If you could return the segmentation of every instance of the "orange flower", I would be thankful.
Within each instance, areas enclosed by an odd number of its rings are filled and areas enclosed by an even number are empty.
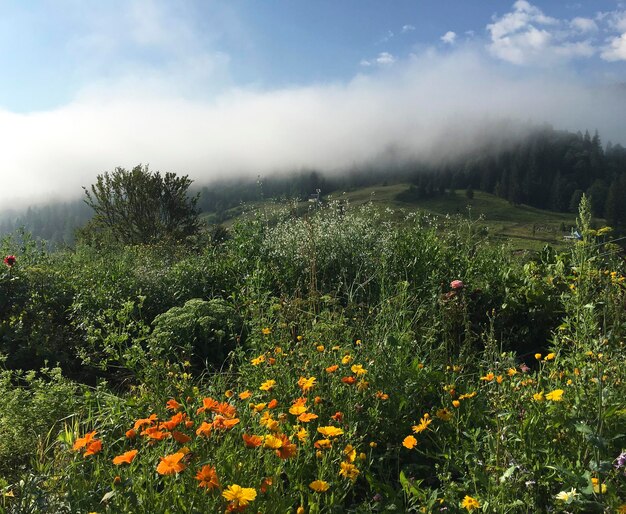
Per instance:
[[[198,436],[202,436],[209,437],[211,433],[213,427],[212,425],[208,423],[203,421],[200,427],[195,431]]]
[[[234,418],[236,414],[236,407],[226,402],[215,405],[211,410],[215,413],[227,418]]]
[[[298,416],[298,420],[301,422],[306,423],[318,418],[319,417],[315,414],[307,412],[304,413]]]
[[[124,453],[120,455],[115,457],[112,461],[114,465],[129,464],[133,461],[139,451],[135,449],[136,450],[131,450]]]
[[[337,365],[333,365],[328,367],[324,370],[328,373],[333,373],[338,370],[339,366]]]
[[[216,416],[213,422],[213,428],[220,430],[228,430],[240,422],[239,418],[227,419],[222,416]]]
[[[199,414],[207,410],[211,410],[220,403],[218,402],[212,398],[208,397],[203,399],[203,406],[197,409],[196,414]]]
[[[176,411],[182,408],[182,405],[174,399],[170,399],[166,404],[166,409]]]
[[[168,421],[161,423],[160,426],[170,431],[184,421],[184,416],[182,412],[179,412],[171,417]]]
[[[239,397],[241,400],[245,400],[251,397],[252,393],[248,390],[239,393]]]
[[[84,457],[91,456],[89,455],[94,455],[102,450],[102,441],[97,439],[93,439],[87,446],[87,449],[85,453],[84,452]]]
[[[164,439],[170,436],[169,433],[161,430],[156,426],[154,427],[149,427],[144,430],[141,434],[146,436],[150,439],[159,441]]]
[[[326,426],[322,427],[318,427],[317,430],[318,432],[326,437],[336,437],[341,435],[345,432],[341,429],[333,426]]]
[[[247,448],[255,448],[259,446],[263,443],[263,438],[257,435],[249,435],[244,433],[242,436],[244,443]]]
[[[184,444],[190,441],[191,441],[191,437],[181,432],[177,431],[173,431],[171,434],[173,439],[179,443]]]
[[[146,425],[152,425],[157,420],[157,416],[156,414],[152,414],[147,418],[138,419],[135,423],[133,429],[136,431],[140,428]]]
[[[349,377],[343,377],[341,380],[342,382],[347,384],[350,385],[354,384],[356,382],[356,378],[352,376],[347,376]]]
[[[289,441],[289,438],[285,434],[281,434],[280,437],[282,441],[282,444],[280,448],[276,449],[276,455],[281,459],[287,459],[293,457],[297,452],[297,446]]]
[[[334,420],[338,422],[340,422],[342,421],[344,416],[342,412],[338,411],[332,416],[330,417]]]
[[[166,475],[175,474],[181,472],[186,468],[185,464],[180,462],[183,458],[185,454],[184,452],[178,452],[171,455],[166,456],[161,458],[161,461],[157,467],[157,472],[162,475]]]
[[[135,430],[133,429],[129,429],[125,434],[126,437],[130,439],[131,439],[135,438],[137,434]]]
[[[389,399],[389,395],[381,391],[377,391],[375,394],[375,396],[376,398],[384,401]]]
[[[307,407],[303,405],[299,404],[295,404],[290,407],[289,412],[289,413],[293,415],[298,416],[306,412],[307,411]]]
[[[319,440],[314,443],[314,447],[321,450],[322,449],[330,449],[332,445],[332,444],[331,440],[327,439],[322,439],[320,440]]]
[[[402,445],[408,449],[412,449],[413,448],[417,445],[417,441],[415,437],[411,435],[409,435],[403,440]]]
[[[73,450],[77,451],[78,450],[82,448],[87,446],[93,439],[97,431],[93,431],[88,433],[87,432],[84,437],[76,439],[76,440],[73,445]]]
[[[270,488],[273,483],[273,482],[272,478],[268,477],[264,477],[261,482],[260,487],[260,489],[261,493],[265,494],[269,488]]]
[[[202,488],[206,488],[208,491],[219,487],[219,483],[217,475],[215,468],[209,465],[204,465],[197,473],[195,477],[199,482],[198,486]]]
[[[269,409],[273,409],[277,407],[278,405],[278,401],[275,399],[273,399],[268,403],[267,408]]]

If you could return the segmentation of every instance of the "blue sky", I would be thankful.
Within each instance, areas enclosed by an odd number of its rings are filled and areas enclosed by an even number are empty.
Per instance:
[[[445,0],[319,0],[315,1],[241,0],[208,1],[140,0],[46,0],[23,2],[0,0],[0,134],[9,150],[0,155],[1,200],[73,195],[103,170],[149,162],[155,168],[184,172],[200,179],[309,167],[337,170],[376,158],[395,146],[410,156],[428,154],[442,136],[458,130],[453,120],[529,119],[573,130],[599,128],[604,137],[626,142],[626,132],[615,87],[626,82],[626,3],[614,0]],[[467,132],[458,141],[470,141],[476,134]]]

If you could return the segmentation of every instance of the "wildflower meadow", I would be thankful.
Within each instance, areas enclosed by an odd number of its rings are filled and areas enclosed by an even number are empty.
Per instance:
[[[201,237],[181,243],[123,246],[114,243],[50,251],[22,234],[3,240],[0,276],[0,392],[0,511],[10,513],[203,513],[211,512],[292,513],[543,513],[626,513],[626,269],[609,227],[593,225],[587,201],[582,199],[578,223],[582,238],[558,253],[553,248],[521,255],[495,240],[470,217],[439,218],[364,208],[338,209],[333,203],[298,217],[281,208],[249,213],[220,241]]]

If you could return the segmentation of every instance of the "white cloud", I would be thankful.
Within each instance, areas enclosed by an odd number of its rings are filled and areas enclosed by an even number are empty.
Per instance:
[[[444,43],[452,45],[455,43],[457,37],[456,33],[452,31],[448,31],[440,38]]]
[[[491,43],[488,47],[492,55],[511,63],[519,65],[536,64],[549,66],[557,62],[582,57],[589,57],[595,53],[595,48],[589,40],[579,40],[579,34],[586,32],[591,32],[596,25],[593,20],[582,18],[576,18],[569,23],[546,15],[537,7],[525,0],[517,0],[513,6],[513,10],[499,18],[495,18],[487,27],[491,37]]]
[[[577,17],[570,21],[570,26],[581,33],[595,32],[599,29],[596,23],[593,19],[580,17]]]
[[[529,120],[553,123],[557,128],[580,129],[597,127],[604,138],[626,142],[626,102],[611,91],[588,89],[565,72],[549,68],[530,69],[521,77],[513,70],[499,65],[475,50],[465,48],[441,54],[431,49],[408,60],[394,60],[395,66],[380,68],[342,83],[297,87],[266,91],[234,89],[211,100],[186,98],[166,87],[155,90],[141,81],[141,76],[117,86],[113,95],[97,88],[67,104],[48,111],[21,114],[0,110],[0,140],[4,141],[0,158],[0,204],[5,205],[17,198],[41,198],[49,194],[65,198],[81,196],[81,187],[91,184],[98,173],[120,166],[128,168],[140,163],[150,164],[151,169],[189,174],[199,184],[218,178],[232,178],[307,168],[336,172],[392,156],[399,159],[419,156],[425,159],[440,159],[454,156],[488,140],[500,141],[515,134],[514,128],[502,120]]]
[[[371,66],[372,65],[371,61],[370,61],[366,59],[362,59],[359,64],[362,66],[367,67]]]
[[[396,62],[396,58],[391,54],[387,52],[382,52],[376,57],[375,62],[378,64],[382,66],[388,66],[393,64]]]
[[[401,32],[404,33],[410,32],[415,30],[415,26],[409,24],[402,26]]]
[[[612,38],[607,46],[605,46],[601,53],[601,58],[607,61],[613,61],[626,60],[626,33],[624,33],[617,37]]]

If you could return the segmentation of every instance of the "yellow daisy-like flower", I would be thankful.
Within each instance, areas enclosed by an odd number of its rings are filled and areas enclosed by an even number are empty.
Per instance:
[[[440,419],[444,421],[449,421],[453,416],[453,414],[449,409],[445,408],[441,408],[443,409],[439,409],[436,413],[436,416]]]
[[[352,445],[348,444],[344,449],[343,452],[346,458],[346,461],[351,463],[355,461],[356,457],[356,450]]]
[[[351,480],[354,482],[360,473],[360,472],[353,463],[346,462],[341,462],[340,467],[339,475]]]
[[[349,364],[353,359],[353,358],[351,355],[347,354],[342,358],[342,364],[345,365]]]
[[[236,484],[234,484],[227,487],[227,489],[223,491],[222,495],[226,500],[230,501],[233,508],[244,507],[256,499],[257,493],[254,488],[243,488]]]
[[[362,375],[367,374],[367,370],[362,367],[362,365],[358,364],[351,366],[351,371],[357,375],[359,376]]]
[[[543,391],[538,393],[533,394],[533,399],[538,402],[540,402],[544,401],[544,395]]]
[[[328,490],[330,486],[329,485],[326,481],[319,480],[315,480],[309,484],[309,487],[316,492],[320,493]]]
[[[271,379],[262,383],[259,389],[262,390],[267,391],[271,391],[276,385],[276,381],[272,379]]]
[[[507,374],[510,378],[518,373],[516,369],[514,368],[510,368],[507,370]]]
[[[307,378],[303,377],[299,377],[301,378],[298,381],[298,385],[304,393],[308,392],[309,390],[313,388],[316,382],[316,378],[314,377]]]
[[[488,374],[482,377],[480,377],[480,380],[483,381],[489,382],[494,380],[495,376],[496,375],[492,372],[489,372]]]
[[[307,430],[303,428],[301,428],[296,432],[296,436],[300,442],[305,442],[308,437],[309,434]]]
[[[556,355],[555,353],[548,353],[544,358],[545,361],[550,361],[554,359]]]
[[[325,426],[323,427],[319,427],[318,426],[317,431],[326,437],[336,437],[341,435],[345,432],[343,430],[337,427],[331,426]]]
[[[262,363],[265,362],[266,358],[264,354],[263,354],[258,357],[251,360],[251,364],[255,366],[257,366]]]
[[[562,401],[564,392],[565,391],[561,389],[557,389],[547,394],[546,393],[545,397],[547,400],[554,401]]]
[[[420,423],[417,425],[412,426],[412,429],[415,434],[421,433],[421,432],[425,431],[432,422],[428,413],[427,413],[420,419]]]
[[[263,335],[267,335],[271,334],[272,331],[271,328],[267,327],[265,327],[262,329],[262,333]]]
[[[461,507],[467,509],[465,510],[471,511],[475,509],[480,508],[480,504],[478,500],[468,495],[466,495],[461,503]]]
[[[264,438],[264,447],[275,450],[281,448],[283,444],[283,442],[281,438],[273,436],[274,435],[266,435]]]

